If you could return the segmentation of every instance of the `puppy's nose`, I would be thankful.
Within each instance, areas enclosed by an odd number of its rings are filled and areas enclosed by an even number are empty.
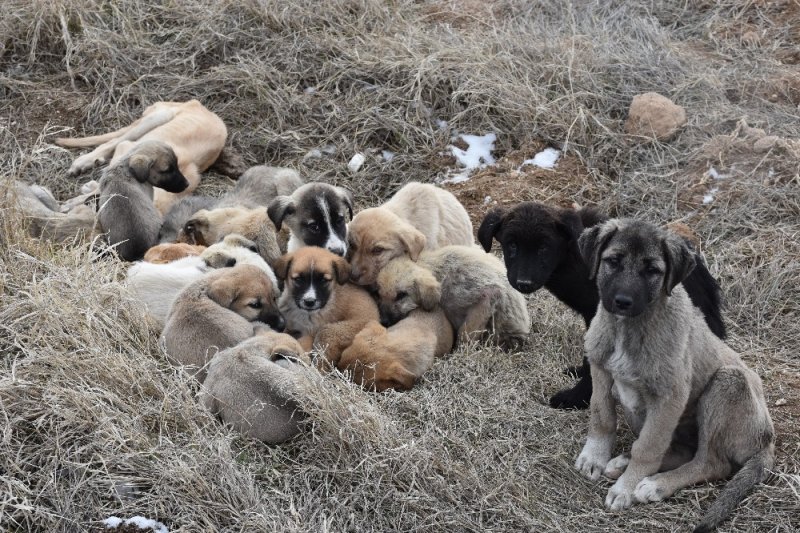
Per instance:
[[[614,302],[617,309],[622,310],[627,310],[631,307],[633,303],[633,299],[627,295],[617,294],[614,298]]]
[[[312,297],[304,297],[302,301],[305,306],[309,307],[313,306],[316,302],[316,299]]]
[[[285,327],[285,321],[283,317],[279,314],[273,315],[268,319],[266,323],[274,330],[278,332],[282,332]]]
[[[518,289],[519,290],[523,292],[529,292],[533,289],[533,284],[531,280],[527,280],[527,279],[522,280],[518,279],[516,282]]]
[[[361,277],[361,273],[360,271],[353,268],[351,271],[350,278],[353,282],[357,283]]]
[[[345,251],[344,247],[340,246],[329,247],[329,251],[339,256],[343,256],[345,255]]]

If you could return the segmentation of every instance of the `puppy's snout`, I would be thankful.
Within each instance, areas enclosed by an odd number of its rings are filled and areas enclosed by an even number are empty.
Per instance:
[[[346,251],[344,247],[342,246],[332,246],[328,248],[329,251],[337,255],[342,257],[344,256]]]
[[[274,330],[278,332],[282,332],[285,328],[286,323],[283,317],[280,313],[271,312],[265,314],[261,317],[261,321],[267,324]]]
[[[518,289],[522,292],[529,292],[533,289],[533,284],[531,280],[524,280],[518,279],[516,283]]]
[[[622,294],[617,294],[614,298],[614,303],[617,309],[621,311],[626,311],[630,309],[633,304],[633,300],[630,296]]]
[[[316,298],[307,296],[302,299],[302,302],[305,307],[309,308],[313,307],[316,303]]]
[[[362,271],[354,266],[351,269],[350,278],[352,282],[358,283],[362,275]]]

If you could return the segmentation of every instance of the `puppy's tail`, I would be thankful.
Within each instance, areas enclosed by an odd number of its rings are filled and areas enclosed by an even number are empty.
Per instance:
[[[115,131],[100,135],[80,138],[66,138],[60,137],[55,139],[54,143],[60,146],[69,148],[84,147],[91,147],[98,146],[121,136],[131,129],[132,125],[130,125]]]
[[[747,460],[742,467],[725,486],[721,493],[711,506],[702,520],[694,529],[694,533],[705,533],[713,530],[728,517],[751,489],[766,477],[766,470],[772,466],[774,459],[774,445],[770,444]]]

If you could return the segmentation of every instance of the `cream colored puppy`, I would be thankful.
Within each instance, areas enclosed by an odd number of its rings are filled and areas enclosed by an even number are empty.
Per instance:
[[[355,216],[348,226],[348,258],[351,264],[351,280],[360,285],[372,285],[376,282],[378,273],[390,260],[399,257],[409,257],[415,262],[422,250],[433,250],[446,245],[473,245],[474,241],[472,225],[466,210],[451,193],[433,185],[413,182],[403,187],[387,202],[379,207],[363,210]]]

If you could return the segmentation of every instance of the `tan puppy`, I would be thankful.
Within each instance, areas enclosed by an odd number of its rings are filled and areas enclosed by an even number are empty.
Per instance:
[[[478,336],[488,329],[493,330],[500,345],[510,348],[518,347],[523,342],[530,330],[530,319],[524,295],[514,290],[507,281],[505,267],[500,259],[473,246],[448,246],[435,250],[421,253],[416,263],[407,258],[392,259],[379,273],[377,282],[380,299],[380,310],[385,322],[394,323],[418,308],[430,311],[440,305],[455,328],[461,341]]]
[[[168,144],[176,154],[181,174],[189,181],[189,187],[178,195],[157,188],[153,199],[156,207],[162,215],[167,211],[170,205],[180,197],[190,194],[200,183],[200,173],[209,168],[219,157],[227,138],[227,130],[221,119],[196,100],[184,102],[158,102],[148,107],[139,119],[128,126],[107,134],[81,138],[57,138],[54,143],[66,147],[97,147],[94,151],[76,158],[70,168],[69,174],[75,176],[106,162],[114,163],[125,155],[141,142],[158,141]]]
[[[182,242],[209,246],[221,240],[229,234],[236,233],[255,243],[257,251],[270,266],[274,266],[276,260],[281,256],[281,252],[275,227],[268,217],[266,209],[260,208],[229,207],[210,210],[201,210],[195,213],[184,225],[177,237],[177,242]]]
[[[296,371],[305,363],[310,363],[301,346],[291,336],[264,328],[257,328],[255,336],[218,353],[211,361],[200,395],[201,403],[224,422],[243,434],[271,445],[284,442],[299,432],[298,424],[302,416],[294,399],[298,393],[295,385]]]
[[[152,247],[144,254],[143,261],[156,264],[164,264],[187,257],[199,256],[207,247],[199,245],[192,245],[184,243],[163,243]]]
[[[432,185],[413,182],[403,187],[387,202],[380,207],[363,210],[356,215],[348,226],[348,257],[352,265],[351,280],[360,285],[371,285],[376,282],[378,272],[393,258],[408,256],[415,262],[422,250],[431,250],[448,245],[474,245],[472,225],[466,210],[451,193]]]
[[[379,319],[378,307],[367,291],[357,286],[347,283],[350,269],[345,259],[322,248],[316,247],[303,247],[280,258],[275,267],[276,275],[285,282],[285,289],[280,298],[279,307],[286,320],[287,332],[297,336],[305,349],[311,349],[313,344],[326,347],[325,354],[329,362],[335,364],[341,352],[352,340],[356,333],[362,329],[367,322]]]
[[[201,382],[205,379],[206,371],[205,366],[216,351],[233,346],[253,335],[255,323],[264,323],[277,330],[283,330],[284,322],[277,308],[277,289],[264,272],[252,265],[242,265],[213,271],[187,286],[174,301],[168,314],[163,336],[167,355],[177,364],[189,366],[194,376]]]
[[[388,389],[403,391],[411,389],[419,377],[433,365],[434,359],[449,352],[453,346],[454,336],[453,329],[443,311],[438,308],[433,311],[414,310],[404,319],[387,329],[376,322],[370,322],[353,340],[352,344],[344,350],[337,366],[341,370],[348,370],[353,372],[352,380],[367,388],[381,392]]]

